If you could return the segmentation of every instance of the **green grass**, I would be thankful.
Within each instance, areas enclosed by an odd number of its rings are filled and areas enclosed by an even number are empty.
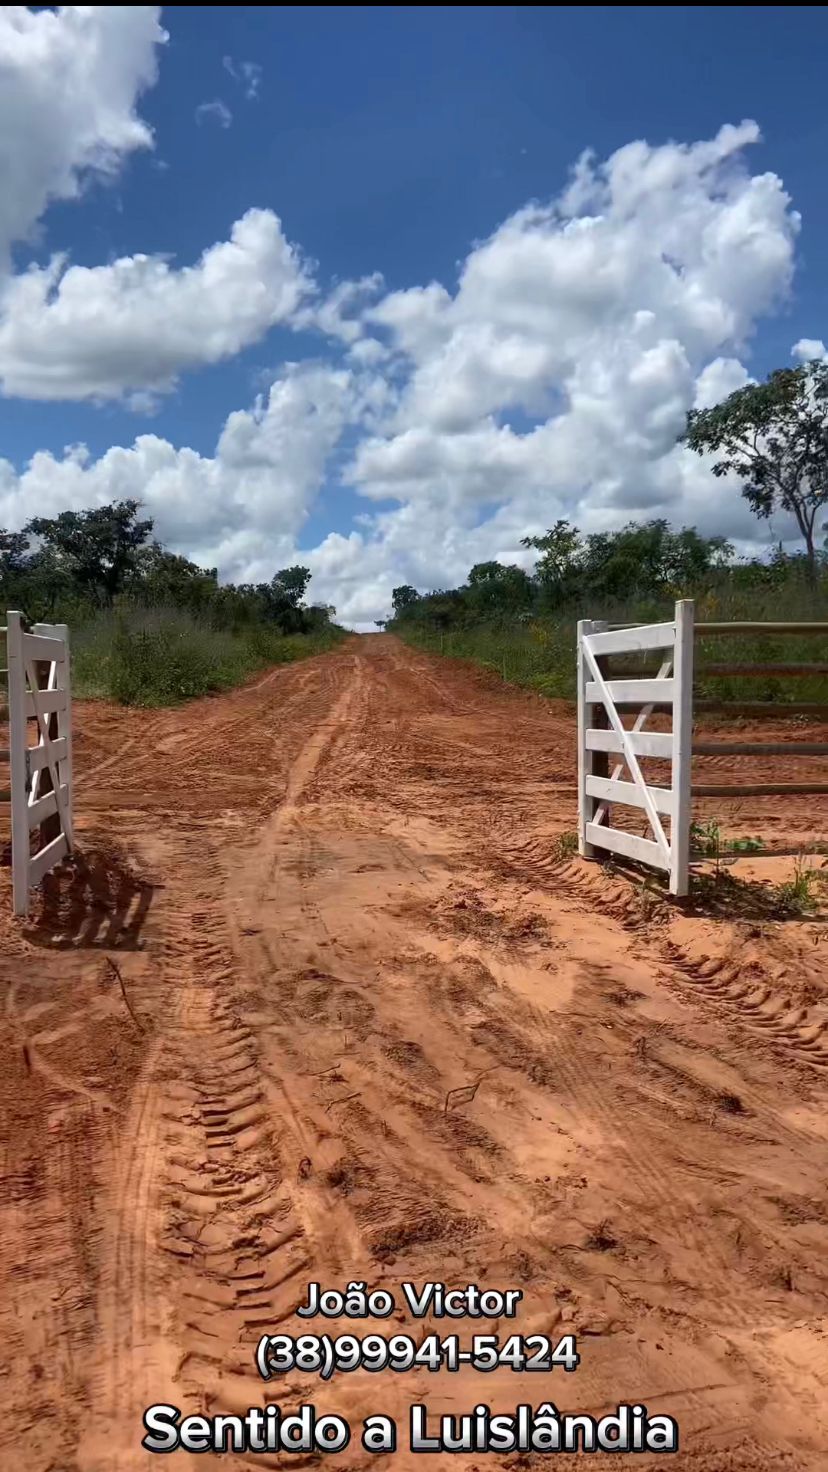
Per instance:
[[[314,633],[288,636],[262,625],[236,633],[217,630],[178,610],[158,608],[99,613],[72,630],[73,693],[79,698],[111,698],[127,705],[150,706],[174,705],[195,697],[220,692],[241,684],[260,670],[279,663],[291,662],[332,648],[344,635],[335,625]]]
[[[742,856],[763,852],[767,846],[760,835],[747,835],[739,837],[727,838],[717,820],[712,819],[701,823],[697,822],[691,823],[690,834],[691,853],[700,857],[713,859],[717,867],[721,864]]]
[[[566,831],[558,836],[554,843],[554,854],[557,859],[562,861],[572,857],[578,853],[579,840],[577,831]]]
[[[776,883],[761,879],[740,877],[730,870],[727,858],[717,859],[712,871],[693,874],[691,903],[696,912],[724,918],[730,921],[738,919],[771,922],[822,918],[828,894],[828,876],[824,864],[818,865],[817,856],[802,853],[796,859],[792,876],[786,880]]]
[[[828,876],[825,871],[825,862],[818,868],[806,863],[805,855],[800,855],[796,860],[793,877],[777,886],[780,900],[792,913],[804,916],[814,914],[819,908],[820,904],[828,895]]]
[[[537,620],[528,625],[517,624],[510,626],[479,625],[442,634],[417,627],[402,625],[394,629],[406,642],[427,651],[472,661],[512,683],[535,689],[548,697],[575,698],[575,620],[571,619],[559,623]]]
[[[539,616],[520,621],[472,625],[441,632],[406,620],[392,625],[390,630],[417,648],[474,662],[512,683],[536,690],[551,698],[576,699],[576,622],[579,617],[605,618],[610,622],[650,622],[673,615],[673,602],[653,602],[584,608],[552,616]],[[771,701],[780,703],[828,700],[828,676],[712,676],[705,673],[706,666],[727,664],[797,664],[828,663],[828,640],[819,636],[746,636],[719,636],[696,640],[696,689],[698,696],[733,701]],[[800,622],[828,621],[828,591],[813,592],[797,582],[774,591],[734,592],[727,590],[702,594],[696,598],[697,622],[761,621]],[[624,662],[615,661],[620,674]],[[641,665],[641,656],[631,662]]]

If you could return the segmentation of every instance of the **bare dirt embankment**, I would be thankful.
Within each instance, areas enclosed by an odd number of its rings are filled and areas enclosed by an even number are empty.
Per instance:
[[[135,713],[89,704],[76,708],[80,865],[49,880],[27,925],[1,920],[3,1154],[0,1180],[3,1466],[28,1472],[127,1472],[156,1465],[140,1447],[142,1409],[157,1400],[211,1413],[306,1399],[353,1417],[426,1400],[435,1411],[542,1401],[598,1413],[625,1398],[677,1416],[684,1445],[672,1463],[702,1472],[824,1467],[828,1352],[828,935],[816,923],[778,923],[763,912],[710,917],[660,906],[631,881],[555,856],[554,838],[575,824],[573,713],[377,636],[269,675],[244,690],[169,713]],[[334,1287],[357,1279],[398,1292],[403,1279],[521,1288],[524,1297],[517,1323],[432,1322],[441,1331],[577,1331],[583,1363],[573,1376],[343,1374],[322,1388],[306,1375],[264,1387],[253,1367],[252,1348],[263,1331],[301,1332],[295,1311],[312,1279]],[[819,824],[814,799],[752,803],[744,831],[805,837]],[[415,1467],[414,1457],[367,1458],[355,1444],[333,1465]],[[431,1457],[431,1468],[498,1466],[497,1456]],[[206,1455],[192,1466],[269,1466],[268,1458]],[[424,1330],[403,1311],[393,1327]]]

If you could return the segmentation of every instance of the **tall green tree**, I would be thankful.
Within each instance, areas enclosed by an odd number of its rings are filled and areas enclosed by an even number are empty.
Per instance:
[[[758,516],[767,519],[778,509],[793,515],[805,544],[809,579],[816,584],[818,567],[815,534],[817,518],[828,503],[828,364],[815,360],[801,366],[773,371],[764,383],[747,385],[711,408],[690,411],[682,440],[698,454],[717,454],[712,473],[719,477],[732,473],[741,480],[742,493]]]
[[[303,599],[311,578],[310,569],[297,565],[277,571],[271,586],[293,606],[298,607]]]
[[[410,585],[400,585],[392,590],[392,605],[395,617],[399,617],[404,611],[419,600],[420,596],[416,589]]]
[[[642,524],[630,523],[617,531],[589,534],[579,566],[583,593],[599,598],[662,595],[669,589],[693,590],[712,568],[727,560],[733,551],[730,544],[722,537],[705,538],[692,527],[674,533],[665,519],[654,519]]]
[[[153,525],[152,519],[138,521],[139,502],[131,499],[84,511],[64,511],[54,518],[36,517],[24,528],[24,532],[39,539],[43,547],[50,552],[57,566],[66,573],[78,594],[105,605],[110,604],[137,568],[139,550],[150,535]]]
[[[499,615],[512,614],[530,604],[532,597],[532,584],[527,572],[515,565],[503,565],[495,560],[473,565],[468,576],[468,600],[472,609],[479,614]]]
[[[261,596],[265,609],[265,616],[274,622],[286,633],[300,632],[303,626],[302,601],[311,577],[311,571],[305,567],[296,565],[278,571],[269,584],[260,585],[257,591]]]
[[[196,613],[211,603],[215,596],[218,585],[217,569],[203,569],[183,556],[169,552],[156,540],[138,549],[134,571],[126,585],[127,591],[143,604],[184,608]]]
[[[560,519],[542,537],[527,537],[522,539],[521,545],[538,551],[541,555],[535,565],[534,574],[536,583],[542,591],[543,602],[552,607],[560,605],[576,595],[580,587],[580,562],[583,550],[579,531],[564,519]]]
[[[61,556],[56,548],[45,543],[33,545],[29,529],[13,532],[2,529],[0,533],[0,607],[21,609],[32,621],[53,618],[57,607],[62,603],[75,601],[81,593],[66,558]]]
[[[21,572],[25,569],[28,558],[30,539],[28,533],[19,531],[13,532],[0,527],[0,575],[6,576]]]

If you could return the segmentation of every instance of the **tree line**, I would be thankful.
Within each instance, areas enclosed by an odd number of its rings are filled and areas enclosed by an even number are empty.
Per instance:
[[[486,622],[528,622],[539,617],[590,612],[596,615],[615,606],[659,605],[684,596],[696,596],[715,589],[737,592],[772,591],[793,581],[810,588],[808,561],[804,554],[789,555],[779,546],[769,560],[735,560],[733,547],[724,537],[705,537],[694,528],[672,530],[666,520],[656,519],[642,524],[630,523],[618,531],[584,536],[568,522],[562,519],[542,537],[523,538],[522,544],[539,552],[533,571],[491,560],[473,565],[464,586],[421,594],[410,585],[398,586],[392,593],[393,618],[383,626],[420,625],[439,631]]]
[[[21,531],[0,530],[0,605],[21,609],[31,621],[73,621],[118,604],[181,609],[218,630],[237,630],[266,624],[284,634],[315,632],[329,624],[335,615],[334,607],[304,604],[311,572],[299,564],[276,571],[269,583],[237,585],[219,583],[217,569],[205,569],[166,549],[152,536],[153,520],[140,518],[140,503],[130,499],[91,509],[61,512],[57,517],[34,517]]]

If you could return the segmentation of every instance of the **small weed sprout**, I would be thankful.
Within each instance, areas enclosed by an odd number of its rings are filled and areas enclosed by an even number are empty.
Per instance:
[[[572,857],[578,852],[579,843],[577,831],[566,831],[555,840],[554,851],[555,856],[558,860],[562,860]]]
[[[729,840],[724,838],[720,824],[715,818],[703,823],[692,823],[690,833],[691,848],[697,856],[713,859],[716,878],[720,877],[722,867],[731,863],[740,855],[763,852],[766,846],[764,840],[758,835],[753,836],[749,835]]]
[[[827,860],[818,868],[807,865],[805,854],[800,853],[796,859],[792,878],[780,884],[777,888],[780,903],[790,914],[803,916],[813,914],[825,892],[828,876],[825,871]]]

